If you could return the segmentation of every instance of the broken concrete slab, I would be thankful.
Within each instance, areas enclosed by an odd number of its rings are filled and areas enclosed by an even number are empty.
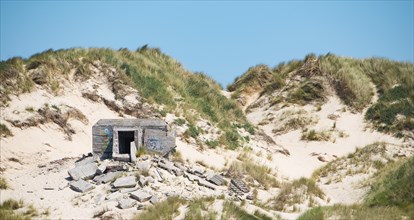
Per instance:
[[[204,176],[203,175],[205,172],[206,171],[202,168],[198,166],[196,166],[189,168],[188,171],[189,172],[192,174],[200,176]]]
[[[112,156],[113,159],[117,161],[130,162],[131,160],[130,155],[128,154],[119,154],[113,153]]]
[[[123,171],[124,169],[123,164],[118,162],[110,162],[112,163],[108,163],[106,169],[107,173],[108,172]]]
[[[154,173],[156,177],[159,182],[163,182],[164,180],[160,173],[159,169],[157,167],[154,171]]]
[[[150,200],[150,203],[155,204],[159,202],[157,201],[159,201],[157,196],[155,195],[153,195]]]
[[[148,179],[145,177],[141,175],[140,174],[139,180],[140,186],[143,187],[147,185],[148,183]]]
[[[59,191],[64,189],[68,187],[69,187],[69,183],[67,182],[62,184],[59,186]]]
[[[121,209],[127,209],[133,207],[135,204],[137,202],[129,198],[126,199],[121,199],[118,203],[118,207]]]
[[[117,200],[123,196],[122,193],[121,193],[118,191],[115,192],[110,194],[105,197],[106,200]]]
[[[138,190],[138,188],[136,187],[132,188],[124,188],[119,190],[120,193],[128,193],[133,192]]]
[[[136,168],[141,171],[148,172],[151,167],[151,161],[147,161],[149,160],[145,161],[141,161],[136,163]]]
[[[99,165],[96,172],[97,175],[100,175],[104,173],[107,167],[107,164],[105,163],[103,163]]]
[[[166,161],[160,161],[158,164],[159,167],[163,169],[168,171],[168,172],[172,174],[178,171],[179,169],[176,167],[175,167],[173,163]]]
[[[71,177],[73,180],[86,179],[92,178],[96,173],[97,169],[98,168],[96,163],[89,163],[87,164],[78,166],[69,170],[68,173]]]
[[[210,182],[215,184],[219,186],[226,184],[227,182],[221,175],[215,174],[212,174],[208,175],[206,179]]]
[[[78,180],[70,183],[70,187],[74,190],[78,192],[86,192],[93,189],[94,188],[93,185],[81,179]]]
[[[202,179],[201,178],[198,182],[199,185],[202,186],[203,186],[210,189],[215,190],[216,190],[216,186],[213,184],[209,182]]]
[[[98,176],[96,176],[93,180],[98,184],[111,182],[112,181],[119,177],[121,174],[122,176],[122,172],[118,171],[116,172],[112,172]]]
[[[128,176],[126,177],[122,177],[117,179],[112,185],[116,188],[131,188],[136,186],[136,177],[134,176]]]
[[[81,158],[81,159],[75,162],[75,166],[80,166],[95,162],[96,160],[92,157],[84,157],[86,158]]]
[[[175,166],[184,172],[188,170],[187,167],[183,166],[182,164],[178,162],[174,162],[174,166]]]
[[[130,143],[130,158],[131,162],[135,163],[137,159],[136,157],[137,149],[134,141]]]
[[[238,179],[231,179],[230,190],[231,190],[238,194],[248,193],[250,191],[248,187],[242,180]]]
[[[131,198],[138,200],[140,202],[145,202],[151,199],[152,195],[142,190],[140,190],[130,193]]]
[[[195,182],[196,181],[197,182],[201,179],[197,176],[189,173],[185,173],[185,175],[191,182]]]

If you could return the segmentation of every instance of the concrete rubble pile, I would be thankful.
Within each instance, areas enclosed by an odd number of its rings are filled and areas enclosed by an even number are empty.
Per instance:
[[[89,155],[82,158],[76,162],[74,167],[68,171],[70,181],[67,185],[75,192],[96,194],[100,204],[107,202],[117,202],[118,209],[125,209],[134,208],[138,210],[142,209],[147,206],[164,200],[170,196],[179,196],[185,199],[189,200],[195,197],[206,196],[217,196],[224,195],[233,196],[235,193],[235,198],[244,199],[243,195],[249,193],[248,187],[240,180],[228,180],[220,174],[198,165],[191,166],[183,164],[182,162],[173,162],[161,157],[144,155],[131,162],[116,161],[107,159],[102,161]]]

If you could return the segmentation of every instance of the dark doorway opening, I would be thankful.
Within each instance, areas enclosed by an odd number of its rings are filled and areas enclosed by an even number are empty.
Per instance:
[[[134,131],[118,131],[119,149],[119,153],[122,154],[130,154],[130,143],[134,141]]]

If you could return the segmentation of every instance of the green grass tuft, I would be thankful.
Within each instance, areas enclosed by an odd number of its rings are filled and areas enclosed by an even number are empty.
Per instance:
[[[170,197],[165,200],[161,202],[157,203],[153,206],[151,206],[142,213],[134,217],[134,219],[138,220],[139,219],[157,219],[161,220],[161,219],[165,220],[174,218],[174,216],[178,214],[178,209],[184,202],[183,200],[178,197]]]
[[[3,137],[13,136],[12,132],[11,132],[5,124],[1,124],[0,122],[0,136]]]
[[[1,177],[0,178],[0,189],[8,189],[9,187],[5,178]]]

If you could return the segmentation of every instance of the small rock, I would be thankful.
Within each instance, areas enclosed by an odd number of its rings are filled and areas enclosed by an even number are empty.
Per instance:
[[[136,180],[135,176],[128,176],[126,177],[122,177],[117,179],[112,185],[116,188],[131,188],[136,186]]]
[[[93,180],[98,184],[111,182],[112,181],[119,177],[121,174],[122,176],[122,172],[116,171],[118,172],[112,172],[105,174],[104,174],[100,176],[96,176]]]
[[[100,175],[104,173],[106,169],[107,165],[104,163],[102,163],[102,164],[98,166],[96,173],[98,175]]]
[[[148,172],[151,167],[151,161],[140,161],[142,162],[137,162],[136,167],[137,169],[141,171]]]
[[[96,195],[98,196],[94,196],[94,200],[95,204],[99,205],[100,204],[103,197],[103,195],[101,194]]]
[[[106,200],[116,200],[121,197],[122,197],[122,194],[118,191],[115,192],[110,194],[105,197]]]
[[[69,185],[69,183],[64,183],[59,186],[59,190],[62,190],[68,187]]]
[[[127,209],[133,207],[136,202],[133,200],[128,198],[126,199],[121,199],[118,203],[118,207],[121,209]]]
[[[248,200],[253,200],[254,199],[253,195],[247,195],[246,198]]]
[[[128,193],[133,192],[139,189],[135,187],[133,188],[124,188],[119,190],[120,193]]]
[[[73,180],[85,179],[92,178],[96,173],[98,167],[97,167],[96,163],[89,163],[87,164],[78,166],[68,171],[69,174]]]
[[[153,204],[158,203],[158,199],[156,195],[153,195],[150,200],[151,203]]]
[[[147,201],[151,199],[152,195],[148,193],[141,190],[138,191],[130,193],[131,198],[138,200],[139,202],[143,202]]]
[[[95,187],[89,183],[81,179],[80,180],[72,182],[71,184],[70,182],[70,187],[74,190],[80,192],[86,192],[93,189]]]
[[[47,190],[54,190],[54,187],[45,187],[42,189]]]
[[[75,166],[80,166],[95,162],[95,159],[92,157],[84,157],[86,158],[81,158],[81,159],[75,162]]]
[[[148,182],[147,178],[141,175],[139,178],[139,182],[142,187],[146,186]]]

